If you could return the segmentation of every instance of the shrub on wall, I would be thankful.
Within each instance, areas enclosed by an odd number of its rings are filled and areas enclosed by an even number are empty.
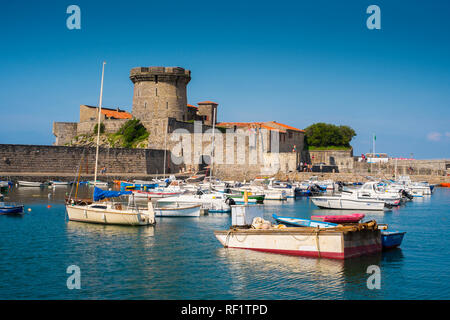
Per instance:
[[[102,123],[100,123],[100,132],[102,135],[105,131],[105,125]],[[96,136],[98,133],[98,124],[99,123],[95,124],[93,131]]]
[[[123,136],[123,147],[127,147],[130,148],[137,145],[138,143],[147,139],[149,135],[146,129],[138,119],[133,119],[128,121],[118,130],[119,131],[115,134]]]

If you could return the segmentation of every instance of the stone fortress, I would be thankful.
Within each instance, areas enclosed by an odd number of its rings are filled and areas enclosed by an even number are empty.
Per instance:
[[[253,175],[295,171],[299,163],[306,160],[307,155],[304,149],[304,131],[275,121],[263,122],[217,122],[218,103],[210,101],[199,102],[196,106],[187,103],[187,86],[191,78],[191,71],[178,67],[137,67],[130,70],[130,79],[134,85],[133,101],[131,114],[121,109],[101,108],[101,121],[105,126],[105,133],[114,133],[129,119],[139,119],[149,132],[148,149],[168,150],[166,172],[172,173],[202,169],[211,162],[212,140],[214,135],[214,151],[213,166],[214,173],[226,177],[227,173],[240,174],[252,173]],[[56,137],[55,145],[65,145],[78,135],[92,133],[97,122],[98,111],[97,107],[80,105],[80,119],[79,123],[63,122],[53,122],[53,133]],[[214,125],[216,129],[213,135],[212,131]]]

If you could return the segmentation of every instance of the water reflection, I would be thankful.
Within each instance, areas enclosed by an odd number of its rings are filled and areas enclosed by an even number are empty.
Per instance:
[[[321,259],[317,259],[293,256],[259,252],[250,250],[226,248],[221,248],[216,251],[217,256],[224,260],[229,269],[233,285],[233,289],[238,297],[255,298],[264,298],[267,296],[274,296],[280,299],[290,297],[290,299],[305,298],[317,298],[329,296],[340,296],[343,290],[345,279],[345,275],[344,271],[346,262],[341,260]]]
[[[76,236],[82,236],[87,238],[92,237],[110,237],[127,235],[142,236],[154,237],[155,226],[132,226],[108,225],[87,223],[72,221],[68,221],[67,225],[67,233],[69,237]]]

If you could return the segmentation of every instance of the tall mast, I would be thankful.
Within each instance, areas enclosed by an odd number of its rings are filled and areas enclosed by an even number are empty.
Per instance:
[[[98,112],[98,125],[97,136],[96,155],[95,168],[94,183],[94,187],[95,189],[97,178],[98,156],[99,152],[99,139],[100,135],[101,117],[102,98],[103,90],[104,71],[104,67],[106,63],[107,62],[103,62],[102,67],[102,72],[101,83],[100,94]]]
[[[163,179],[165,179],[165,175],[167,162],[166,158],[167,146],[167,140],[168,124],[168,120],[167,123],[165,133],[165,141],[164,156],[164,160],[163,175]]]
[[[213,171],[213,167],[215,152],[214,148],[215,136],[215,131],[216,113],[216,108],[214,108],[213,117],[213,125],[212,144],[211,158],[210,165],[210,188],[211,190],[212,177]]]

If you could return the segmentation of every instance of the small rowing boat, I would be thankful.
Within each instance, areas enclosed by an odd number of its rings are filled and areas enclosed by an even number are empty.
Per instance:
[[[69,182],[63,181],[50,181],[51,185],[54,186],[66,186],[70,184]]]
[[[44,187],[44,183],[38,182],[22,181],[18,181],[18,185],[20,186],[29,187]]]
[[[382,242],[382,246],[383,250],[386,250],[398,247],[401,245],[404,235],[407,232],[395,231],[384,231],[384,229],[381,233]]]
[[[355,214],[341,215],[315,215],[311,216],[311,219],[314,220],[325,222],[338,223],[336,224],[343,223],[358,223],[361,219],[365,217],[365,215],[356,213]]]
[[[338,226],[336,225],[338,224],[326,222],[321,222],[293,217],[283,217],[277,216],[275,213],[271,216],[278,222],[289,226],[300,227],[309,227],[330,228]]]
[[[0,202],[0,214],[6,214],[4,215],[13,214],[22,214],[24,211],[24,206],[22,205],[18,205],[14,203],[12,203]]]

